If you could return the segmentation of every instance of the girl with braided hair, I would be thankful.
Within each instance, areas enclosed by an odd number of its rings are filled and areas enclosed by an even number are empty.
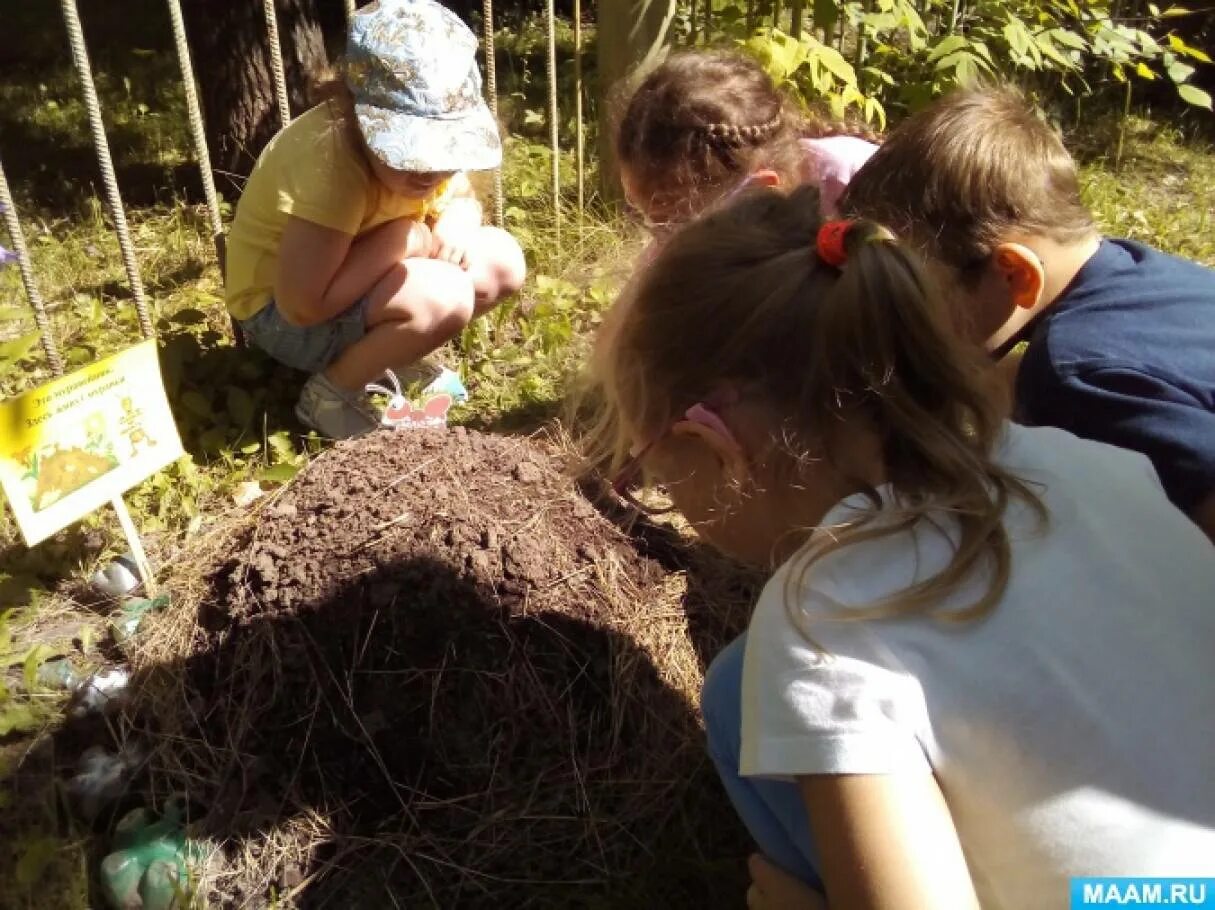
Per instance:
[[[830,217],[848,181],[876,149],[873,135],[857,125],[832,122],[800,111],[784,97],[758,62],[739,53],[719,50],[696,50],[672,55],[642,80],[624,106],[616,128],[615,143],[626,198],[640,213],[658,242],[713,204],[752,184],[792,187],[806,182],[819,188],[824,216]]]

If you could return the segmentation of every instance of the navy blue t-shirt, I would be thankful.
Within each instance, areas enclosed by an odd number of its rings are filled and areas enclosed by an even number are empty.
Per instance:
[[[1142,452],[1151,459],[1171,500],[1188,513],[1215,490],[1215,271],[1132,241],[1106,239],[1064,292],[1035,325],[1015,383],[1019,422],[1060,427],[1081,436]]]

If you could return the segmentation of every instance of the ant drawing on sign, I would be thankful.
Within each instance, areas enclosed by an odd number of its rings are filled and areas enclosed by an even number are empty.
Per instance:
[[[129,440],[131,447],[131,458],[136,457],[140,450],[140,445],[150,447],[156,445],[156,440],[149,435],[141,423],[142,409],[136,408],[130,397],[125,397],[120,401],[123,413],[120,423],[122,434]]]

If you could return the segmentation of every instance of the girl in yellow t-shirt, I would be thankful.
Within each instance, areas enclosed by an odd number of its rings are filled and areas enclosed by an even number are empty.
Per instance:
[[[351,21],[346,71],[333,97],[294,120],[265,147],[239,202],[229,240],[226,285],[227,306],[251,342],[285,364],[310,372],[295,411],[302,422],[328,437],[343,438],[367,432],[380,423],[365,396],[364,386],[394,366],[413,363],[461,331],[466,324],[520,287],[526,274],[523,252],[508,233],[482,224],[482,212],[464,172],[498,167],[502,148],[496,124],[482,98],[475,36],[455,15],[432,0],[385,0],[365,7]]]

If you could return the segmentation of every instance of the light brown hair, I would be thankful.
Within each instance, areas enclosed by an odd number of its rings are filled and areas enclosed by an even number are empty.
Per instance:
[[[619,111],[615,128],[615,148],[619,161],[647,193],[685,191],[692,188],[724,186],[762,168],[773,169],[789,187],[803,182],[804,157],[797,139],[841,134],[871,136],[866,130],[802,112],[775,85],[758,61],[734,51],[700,50],[675,53],[642,79]]]
[[[309,86],[309,103],[314,106],[324,103],[328,105],[331,118],[336,127],[344,131],[348,139],[356,142],[356,148],[361,142],[361,135],[354,112],[354,101],[352,93],[347,83],[344,61],[338,60],[321,71]]]
[[[1058,134],[1014,87],[994,85],[956,90],[900,124],[851,181],[840,204],[844,212],[880,221],[913,241],[929,256],[950,266],[967,279],[986,263],[997,245],[1014,231],[1066,243],[1086,239],[1095,229],[1091,215],[1082,201],[1076,166]]]
[[[803,574],[828,552],[904,530],[924,520],[951,523],[956,545],[951,564],[913,587],[850,614],[859,619],[933,611],[977,570],[990,569],[984,596],[945,617],[959,619],[981,615],[999,600],[1009,577],[1011,554],[1002,516],[1011,498],[1020,496],[1041,513],[1041,504],[1026,485],[994,462],[991,452],[1004,425],[1000,403],[980,354],[954,335],[913,253],[872,222],[856,222],[846,235],[848,262],[839,270],[819,260],[813,247],[820,224],[818,192],[805,186],[788,196],[769,190],[751,190],[733,205],[692,223],[674,238],[638,278],[593,363],[608,416],[603,420],[616,465],[624,462],[637,434],[652,439],[693,403],[708,399],[724,384],[783,418],[772,439],[794,484],[801,466],[824,458],[868,498],[870,509],[807,546],[802,555]],[[876,434],[895,502],[883,506],[876,490],[849,472],[836,450],[837,429],[847,424]]]

